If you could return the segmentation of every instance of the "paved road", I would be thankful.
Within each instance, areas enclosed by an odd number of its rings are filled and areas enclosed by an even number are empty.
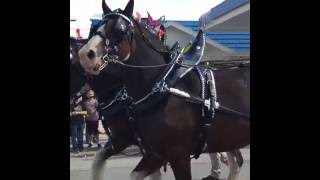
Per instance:
[[[129,175],[130,173],[141,158],[140,156],[132,157],[128,157],[118,156],[107,161],[107,163],[103,179],[108,180],[129,180]],[[70,158],[70,180],[90,180],[91,173],[90,169],[93,157],[88,155],[88,157],[78,158]],[[204,177],[208,175],[211,167],[209,156],[206,154],[202,154],[198,160],[192,160],[192,172],[193,180],[200,180]],[[242,149],[243,156],[245,161],[239,176],[239,180],[250,180],[250,149]],[[166,173],[162,173],[162,180],[174,180],[174,177],[171,168],[168,166]],[[222,165],[222,177],[227,177],[228,173],[228,168],[224,165]]]

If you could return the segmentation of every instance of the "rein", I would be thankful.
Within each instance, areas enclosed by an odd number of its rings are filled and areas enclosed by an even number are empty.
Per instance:
[[[105,60],[104,58],[106,57],[103,57],[103,61],[104,60],[109,63],[117,63],[121,65],[126,67],[137,68],[156,68],[165,67],[176,63],[175,60],[176,59],[173,59],[168,63],[157,65],[146,65],[142,66],[138,65],[134,65],[126,64],[119,60],[117,59],[119,58],[114,58],[110,59],[112,58]]]

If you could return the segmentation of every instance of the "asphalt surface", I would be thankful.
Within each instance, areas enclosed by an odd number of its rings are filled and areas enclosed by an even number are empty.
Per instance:
[[[140,154],[132,157],[122,155],[118,155],[111,158],[107,161],[103,178],[105,180],[130,180],[129,175],[141,158]],[[84,154],[76,157],[70,157],[70,180],[90,180],[91,174],[91,164],[94,156],[84,156]],[[191,163],[192,170],[192,174],[193,180],[200,180],[205,177],[209,174],[211,167],[210,157],[206,154],[202,154],[199,159],[196,160],[192,159],[192,165]],[[250,148],[245,148],[241,150],[244,158],[244,163],[239,176],[238,180],[250,180]],[[163,172],[163,169],[161,169],[162,175],[162,180],[174,180],[174,175],[169,165],[166,172]],[[221,178],[227,178],[229,169],[223,164],[222,164],[222,173]],[[132,149],[126,152],[133,153],[137,152],[135,147],[131,147]]]

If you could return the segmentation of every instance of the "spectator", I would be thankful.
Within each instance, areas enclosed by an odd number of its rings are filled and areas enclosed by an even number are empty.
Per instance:
[[[240,168],[237,162],[238,160],[236,156],[229,152],[223,152],[221,153],[209,153],[209,154],[211,161],[212,166],[211,169],[211,174],[205,178],[201,179],[204,180],[220,180],[221,172],[221,166],[220,162],[221,161],[222,162],[228,166],[230,166],[230,170],[229,173],[227,180],[235,180],[237,179],[240,172]],[[219,157],[220,155],[220,160],[219,162]],[[243,156],[240,153],[241,157]]]
[[[86,109],[88,113],[88,115],[86,119],[87,130],[88,140],[88,147],[92,147],[93,139],[95,137],[96,142],[98,146],[98,148],[101,148],[101,146],[99,142],[99,135],[98,131],[99,119],[98,106],[98,102],[96,98],[93,90],[89,90],[86,94],[86,99],[84,104]]]
[[[87,114],[87,113],[84,109],[82,98],[83,97],[78,97],[72,105],[71,104],[70,111],[70,122],[71,138],[73,150],[74,153],[78,153],[83,151],[83,134],[85,122],[85,117]]]

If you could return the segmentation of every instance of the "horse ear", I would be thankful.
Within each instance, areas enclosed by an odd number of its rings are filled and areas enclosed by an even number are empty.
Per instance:
[[[126,7],[124,11],[124,14],[129,17],[131,17],[133,13],[134,4],[134,0],[129,0],[128,5],[127,3]]]
[[[105,15],[111,12],[112,12],[110,8],[109,8],[105,2],[105,0],[102,0],[102,4],[103,14]]]

